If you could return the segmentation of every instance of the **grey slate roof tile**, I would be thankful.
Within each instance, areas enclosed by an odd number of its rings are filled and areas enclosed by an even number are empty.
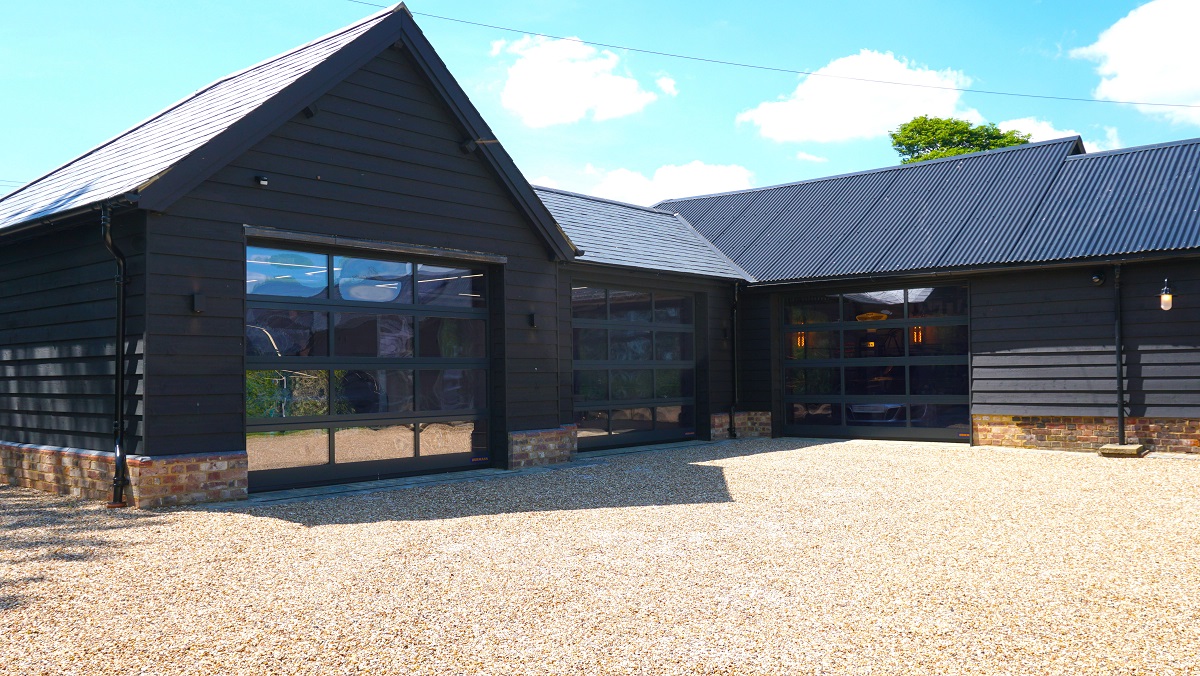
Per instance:
[[[178,161],[199,148],[388,16],[391,12],[385,11],[257,65],[221,79],[72,161],[0,199],[0,229],[66,211],[138,190],[169,169]]]
[[[672,212],[617,202],[559,190],[535,187],[536,193],[574,244],[585,252],[577,261],[694,275],[749,280],[744,271],[704,238],[683,218]]]

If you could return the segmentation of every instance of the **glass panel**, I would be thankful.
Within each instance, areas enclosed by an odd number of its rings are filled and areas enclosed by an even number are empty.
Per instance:
[[[654,303],[654,318],[655,322],[678,324],[693,324],[693,298],[689,295],[677,295],[655,294]]]
[[[966,286],[950,286],[946,287],[908,289],[909,318],[948,316],[965,316],[968,312],[968,295]]]
[[[604,329],[583,329],[575,328],[573,332],[573,340],[574,360],[608,360],[608,331]]]
[[[639,322],[651,322],[653,316],[651,298],[650,293],[622,290],[610,290],[610,319],[614,321]]]
[[[848,425],[877,425],[905,427],[907,420],[907,407],[902,403],[855,403],[846,405],[846,416]]]
[[[968,350],[969,334],[966,326],[960,325],[952,326],[916,326],[908,328],[909,348],[909,356],[967,355]]]
[[[246,294],[313,298],[327,298],[328,274],[328,259],[327,255],[252,246],[248,246],[246,257]]]
[[[610,360],[652,360],[652,332],[648,330],[612,330],[611,335]]]
[[[645,431],[650,431],[654,428],[651,408],[633,408],[631,409],[619,409],[611,411],[611,427],[613,435],[632,432]]]
[[[413,303],[412,278],[412,264],[405,262],[384,261],[340,256],[334,256],[334,280],[333,299],[372,302],[390,302]]]
[[[690,397],[694,395],[694,375],[692,369],[655,369],[655,398],[675,398]]]
[[[418,409],[424,411],[486,409],[486,371],[482,369],[445,369],[443,370],[421,370],[418,375],[419,383]]]
[[[415,430],[413,425],[396,425],[398,426],[342,428],[335,430],[335,459],[338,464],[358,462],[411,458],[415,456]]]
[[[580,402],[587,402],[606,401],[608,397],[608,372],[604,370],[576,370],[574,374],[574,400]]]
[[[484,358],[487,353],[485,323],[483,319],[469,319],[438,317],[420,317],[418,321],[419,339],[419,357],[461,358]]]
[[[913,404],[912,409],[912,427],[958,429],[963,431],[960,436],[969,437],[970,423],[969,409],[967,404]]]
[[[786,300],[784,309],[785,323],[790,324],[806,324],[832,322],[840,321],[839,296],[835,295],[812,295],[793,297]]]
[[[477,456],[486,457],[487,453],[486,427],[482,421],[457,421],[449,422],[428,423],[420,425],[419,455],[423,457],[452,454],[472,454]]]
[[[693,333],[656,331],[655,336],[655,359],[669,361],[691,361],[693,357]]]
[[[842,405],[838,403],[785,403],[786,424],[793,425],[840,425],[842,416]]]
[[[328,313],[297,310],[250,308],[246,312],[245,336],[246,356],[281,357],[304,356],[328,356]]]
[[[327,372],[322,370],[301,371],[280,369],[276,370],[254,370],[246,372],[246,410],[248,418],[279,418],[329,415]]]
[[[911,393],[915,395],[967,395],[969,391],[968,367],[964,365],[910,365]]]
[[[889,319],[899,319],[904,317],[904,289],[845,294],[845,322],[856,321],[860,322],[881,321]]]
[[[591,287],[573,287],[572,292],[572,317],[578,319],[590,319],[603,320],[607,319],[606,294],[606,289]]]
[[[462,307],[485,307],[485,279],[482,270],[477,270],[420,264],[417,271],[417,291],[418,303],[423,304]]]
[[[845,330],[844,335],[844,352],[847,359],[859,358],[904,357],[904,328],[899,326],[894,328],[885,328],[854,330]]]
[[[608,423],[609,417],[607,411],[577,411],[575,414],[575,423],[578,428],[578,436],[582,438],[600,436],[606,436],[608,433]]]
[[[906,391],[905,374],[905,367],[901,365],[889,365],[885,366],[851,367],[845,368],[845,394],[850,395],[905,395]]]
[[[334,415],[350,415],[380,413],[399,413],[413,410],[413,372],[409,370],[335,370],[333,373]]]
[[[324,428],[314,430],[300,430],[257,432],[248,433],[246,443],[247,449],[248,471],[254,471],[322,465],[329,463],[328,432]]]
[[[355,313],[334,313],[335,337],[334,352],[336,356],[408,358],[413,356],[413,318],[407,315]]]
[[[840,368],[790,368],[785,370],[784,381],[784,393],[793,395],[816,394],[841,394]]]
[[[835,359],[840,357],[837,343],[839,334],[835,331],[811,331],[807,332],[787,332],[785,337],[784,354],[784,359]]]
[[[653,397],[653,369],[640,369],[636,370],[611,370],[611,397],[613,401],[626,400],[649,399]]]
[[[685,430],[694,428],[694,407],[690,406],[655,407],[655,430],[669,430],[676,429]]]

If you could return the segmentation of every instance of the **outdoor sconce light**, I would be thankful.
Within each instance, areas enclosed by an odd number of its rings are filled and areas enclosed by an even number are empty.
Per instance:
[[[1169,285],[1169,281],[1165,277],[1164,282],[1164,286],[1160,293],[1160,306],[1163,311],[1168,311],[1172,309],[1173,305],[1173,295],[1172,290]]]
[[[255,175],[254,180],[258,185],[263,186],[268,186],[269,182],[267,176],[263,175]]]

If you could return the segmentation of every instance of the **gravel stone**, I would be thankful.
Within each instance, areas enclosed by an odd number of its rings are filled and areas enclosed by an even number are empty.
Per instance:
[[[285,504],[227,509],[112,510],[16,488],[0,488],[0,671],[7,674],[1002,674],[1195,673],[1200,666],[1200,463],[922,443],[777,439],[741,441],[614,456],[556,471]]]

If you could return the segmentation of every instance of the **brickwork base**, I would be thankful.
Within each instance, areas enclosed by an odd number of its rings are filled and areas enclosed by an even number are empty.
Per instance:
[[[566,425],[558,428],[511,432],[508,436],[509,467],[514,469],[567,462],[573,459],[578,447],[577,425]]]
[[[133,507],[146,508],[245,499],[247,495],[247,460],[244,450],[223,453],[164,456],[128,456],[129,484],[125,490],[126,499]],[[0,442],[0,480],[8,484],[81,499],[107,501],[112,497],[112,480],[115,464],[112,452]]]
[[[1030,416],[973,415],[972,424],[975,444],[980,445],[1073,450],[1098,450],[1102,445],[1118,443],[1117,417],[1066,417]],[[1126,418],[1126,444],[1143,444],[1148,451],[1200,453],[1200,420],[1179,418],[1132,418]]]
[[[739,411],[734,414],[735,429],[738,438],[770,438],[772,434],[772,417],[770,412],[760,411]],[[717,413],[711,415],[711,440],[729,439],[729,413]]]

